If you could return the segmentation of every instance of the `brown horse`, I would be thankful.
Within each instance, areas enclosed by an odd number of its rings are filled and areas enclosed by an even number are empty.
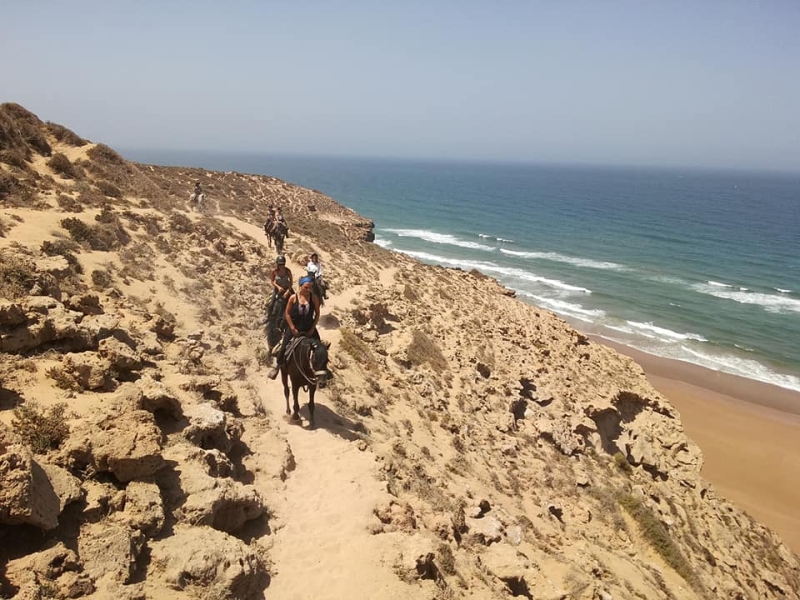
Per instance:
[[[311,429],[315,427],[314,414],[315,406],[314,397],[318,385],[323,385],[328,375],[328,352],[329,344],[307,337],[300,337],[292,340],[287,347],[284,360],[281,366],[281,376],[286,402],[286,414],[292,414],[292,420],[300,421],[298,395],[300,387],[307,387],[309,395],[309,421]],[[293,397],[293,410],[290,410],[288,379],[291,379],[291,389]]]

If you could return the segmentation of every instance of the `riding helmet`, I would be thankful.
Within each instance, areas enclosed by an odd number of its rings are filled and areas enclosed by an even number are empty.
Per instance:
[[[277,257],[276,263],[278,266],[282,266],[286,264],[286,260],[285,256],[281,255]]]

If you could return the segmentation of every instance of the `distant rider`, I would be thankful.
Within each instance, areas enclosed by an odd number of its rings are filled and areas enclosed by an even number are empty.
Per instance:
[[[328,299],[327,292],[327,284],[323,278],[323,268],[317,253],[312,253],[306,267],[307,275],[313,278],[318,286],[321,293],[322,293],[323,299]]]
[[[284,315],[287,325],[284,335],[283,342],[276,358],[276,364],[268,374],[269,379],[275,379],[284,360],[286,349],[292,338],[301,337],[310,337],[316,340],[321,340],[316,328],[320,314],[320,301],[318,297],[312,294],[311,289],[314,281],[311,277],[305,276],[300,279],[298,292],[290,297],[285,310]]]

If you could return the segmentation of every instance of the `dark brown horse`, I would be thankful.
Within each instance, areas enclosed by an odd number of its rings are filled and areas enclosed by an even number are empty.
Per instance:
[[[286,350],[285,358],[281,367],[281,378],[283,385],[286,402],[286,414],[292,414],[292,420],[300,420],[298,395],[300,387],[307,387],[309,395],[309,421],[311,429],[315,427],[314,414],[315,407],[314,398],[318,384],[323,384],[328,375],[328,344],[312,338],[303,337],[292,340]],[[293,411],[289,408],[289,379],[291,379],[293,400]]]

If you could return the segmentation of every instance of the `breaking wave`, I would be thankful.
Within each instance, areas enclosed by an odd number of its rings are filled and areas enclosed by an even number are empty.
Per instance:
[[[575,266],[595,269],[621,271],[629,271],[629,267],[617,263],[605,261],[598,261],[591,259],[577,257],[573,257],[553,252],[516,251],[499,248],[502,253],[523,258],[528,258],[546,260],[563,263],[571,264]]]

